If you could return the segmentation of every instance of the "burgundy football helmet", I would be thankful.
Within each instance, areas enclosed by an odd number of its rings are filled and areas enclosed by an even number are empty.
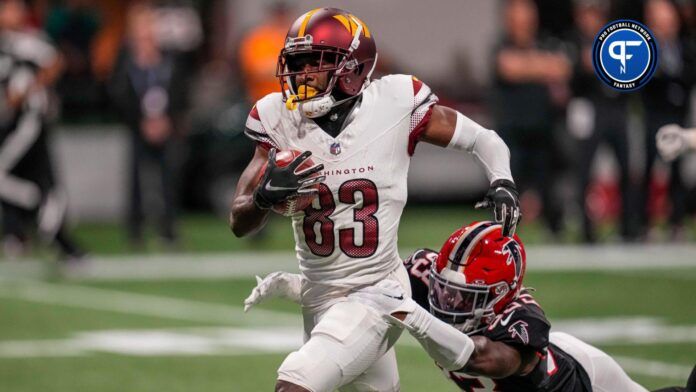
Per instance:
[[[359,19],[346,11],[334,8],[316,8],[302,15],[291,26],[287,34],[284,48],[280,52],[276,74],[280,81],[284,101],[290,100],[298,103],[307,100],[329,95],[336,90],[342,94],[340,97],[349,98],[360,94],[370,82],[370,76],[375,67],[377,56],[375,41],[368,27]],[[311,72],[330,72],[326,91],[307,92],[295,84],[295,79],[298,75],[308,73],[304,68],[308,58],[314,59],[317,70]]]
[[[439,318],[453,325],[468,334],[479,332],[498,314],[519,295],[526,267],[526,255],[524,247],[518,236],[504,238],[501,225],[488,221],[471,223],[455,231],[444,244],[430,272],[429,297],[431,312]]]

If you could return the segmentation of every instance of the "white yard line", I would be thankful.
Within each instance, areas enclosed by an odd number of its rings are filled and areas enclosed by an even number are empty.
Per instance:
[[[678,365],[669,363],[642,359],[630,357],[619,356],[614,358],[623,368],[628,373],[637,374],[674,380],[679,380],[684,385],[693,367],[691,366]]]
[[[253,309],[248,313],[244,313],[242,307],[198,301],[94,288],[34,281],[5,279],[0,279],[0,298],[16,299],[40,303],[128,314],[217,324],[254,325],[300,325],[302,317],[284,312],[279,312],[260,309]]]
[[[278,270],[297,272],[299,268],[293,252],[273,252],[246,252],[207,254],[186,254],[142,255],[107,257],[96,257],[83,265],[61,270],[62,276],[72,280],[143,280],[243,278],[266,274]],[[605,246],[532,246],[527,248],[528,272],[541,271],[613,271],[662,270],[683,267],[696,267],[696,245],[609,245]],[[0,262],[0,276],[7,276],[41,278],[48,274],[46,264],[38,261],[25,260],[20,262]],[[402,256],[408,255],[411,249],[400,252]]]

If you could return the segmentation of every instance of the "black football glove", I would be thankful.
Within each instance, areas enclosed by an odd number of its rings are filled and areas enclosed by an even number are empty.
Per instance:
[[[324,164],[315,165],[310,168],[297,172],[297,168],[312,155],[311,151],[305,151],[294,159],[291,163],[284,167],[278,167],[276,164],[276,149],[272,148],[269,152],[268,163],[264,175],[254,193],[254,201],[258,208],[263,209],[270,209],[273,205],[294,197],[304,194],[316,193],[317,189],[312,186],[325,180],[325,176],[321,176],[311,177],[316,173],[324,169]]]
[[[481,208],[485,209],[489,208],[493,208],[494,216],[494,220],[498,223],[502,224],[502,232],[503,236],[513,236],[515,232],[518,223],[521,218],[518,195],[515,185],[512,181],[501,179],[493,182],[490,187],[483,201],[479,202],[474,207],[478,209]]]

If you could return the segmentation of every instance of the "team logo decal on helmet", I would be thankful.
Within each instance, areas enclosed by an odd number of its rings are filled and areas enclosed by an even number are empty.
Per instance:
[[[334,8],[317,8],[302,15],[293,23],[288,32],[285,45],[280,54],[276,74],[280,81],[283,97],[288,109],[293,110],[300,108],[302,114],[310,118],[319,117],[327,113],[333,107],[362,93],[369,83],[377,58],[375,41],[370,31],[362,21],[348,12]],[[328,74],[327,87],[322,91],[318,91],[315,87],[296,83],[298,76],[324,72]]]
[[[507,263],[509,265],[514,263],[515,269],[515,276],[513,288],[515,288],[519,280],[522,273],[522,263],[521,246],[514,238],[510,238],[508,242],[503,246],[503,254],[508,256]]]

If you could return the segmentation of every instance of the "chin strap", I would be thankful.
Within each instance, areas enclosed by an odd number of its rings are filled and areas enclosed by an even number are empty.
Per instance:
[[[337,102],[331,95],[327,95],[312,99],[318,92],[315,88],[305,85],[300,85],[298,88],[298,93],[288,97],[285,104],[287,109],[292,111],[299,108],[302,115],[308,118],[316,118],[325,115],[337,104],[344,102],[344,100]]]
[[[295,110],[299,108],[302,115],[307,118],[316,118],[321,117],[329,113],[332,108],[356,97],[352,96],[338,101],[331,95],[327,95],[312,99],[311,98],[317,94],[317,90],[310,86],[302,85],[298,87],[298,94],[292,95],[286,100],[286,108],[289,110]],[[297,100],[304,100],[306,101],[297,102]]]

